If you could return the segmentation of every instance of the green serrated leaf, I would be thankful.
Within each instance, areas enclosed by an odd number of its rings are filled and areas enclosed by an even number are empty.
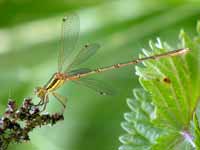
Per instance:
[[[172,57],[161,59],[158,61],[150,60],[143,63],[145,67],[136,66],[136,73],[139,77],[140,83],[145,90],[147,92],[140,90],[134,90],[134,98],[132,103],[129,98],[129,106],[132,111],[125,116],[126,121],[133,123],[129,128],[129,131],[134,128],[134,133],[132,136],[133,139],[137,134],[144,136],[149,142],[144,144],[147,149],[158,150],[167,150],[176,149],[191,150],[200,146],[200,134],[199,123],[196,116],[193,118],[193,114],[196,110],[200,95],[199,91],[200,87],[200,35],[192,38],[183,31],[185,30],[181,30],[179,35],[180,41],[177,48],[189,48],[190,52],[181,56]],[[143,54],[140,57],[150,56],[173,50],[170,45],[158,39],[156,44],[150,40],[149,44],[152,51],[143,50]],[[121,149],[127,150],[131,148],[135,150],[134,141],[122,145]],[[193,119],[194,124],[194,134],[190,129],[192,128],[190,123]],[[200,33],[200,23],[198,23],[197,32]],[[126,127],[122,126],[126,131]],[[132,104],[137,103],[137,106]],[[146,92],[150,94],[149,96]],[[151,134],[153,138],[150,137]],[[195,137],[195,140],[192,138]]]
[[[133,145],[123,145],[119,147],[119,150],[133,150]],[[141,146],[135,146],[134,144],[134,150],[150,150],[150,148],[149,147],[144,145],[145,146],[139,145]]]
[[[200,128],[199,124],[200,126],[197,116],[195,112],[193,116],[194,130],[194,141],[196,148],[196,150],[200,150]]]
[[[190,53],[185,55],[172,58],[168,58],[157,61],[151,61],[145,62],[145,68],[143,68],[141,73],[141,67],[137,67],[136,71],[140,78],[139,80],[141,84],[151,95],[153,99],[153,103],[157,106],[157,116],[156,123],[161,124],[165,127],[172,129],[177,132],[172,132],[167,137],[163,138],[168,141],[166,143],[171,140],[171,141],[175,141],[177,139],[182,139],[182,135],[180,134],[184,129],[188,129],[192,118],[192,114],[196,108],[197,103],[199,95],[200,79],[199,73],[200,69],[200,61],[198,60],[199,52],[199,45],[196,41],[192,39],[181,29],[180,35],[181,43],[182,47],[191,49]],[[155,54],[159,51],[159,47],[156,47],[152,41],[150,44],[152,51],[148,56]],[[165,47],[165,43],[163,47],[164,48],[160,48],[160,54],[164,51],[168,51],[167,47]],[[156,76],[158,80],[149,80],[155,76]],[[167,149],[169,145],[167,143],[166,148],[162,147],[162,149]],[[148,75],[149,78],[143,78]],[[163,146],[164,143],[161,142]],[[197,37],[193,39],[197,39]],[[147,54],[145,51],[145,55]]]
[[[163,132],[152,123],[152,121],[155,117],[155,109],[153,105],[149,95],[143,90],[139,89],[134,89],[133,93],[134,97],[133,99],[127,99],[127,103],[132,112],[126,113],[125,113],[124,117],[126,121],[121,124],[122,128],[129,134],[124,135],[119,138],[121,142],[124,145],[119,148],[121,150],[125,150],[134,149],[146,150],[151,148],[151,146],[156,140]]]

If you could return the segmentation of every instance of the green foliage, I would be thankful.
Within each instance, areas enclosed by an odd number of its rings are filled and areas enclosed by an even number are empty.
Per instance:
[[[194,130],[194,142],[197,150],[200,150],[200,128],[199,124],[200,126],[197,116],[195,112],[193,116]]]
[[[194,145],[192,140],[192,136],[190,122],[196,109],[199,100],[200,78],[199,74],[200,72],[200,60],[198,59],[200,55],[199,51],[200,45],[200,38],[199,34],[200,28],[199,22],[197,28],[198,35],[194,38],[190,38],[182,29],[180,35],[180,41],[178,44],[178,48],[188,48],[191,50],[188,54],[180,56],[161,59],[158,61],[151,60],[143,63],[144,67],[136,66],[136,72],[139,77],[139,81],[142,86],[150,95],[146,95],[140,98],[140,103],[146,102],[147,97],[151,99],[156,109],[156,117],[153,123],[151,117],[145,120],[142,118],[143,114],[140,107],[138,113],[137,118],[132,117],[128,119],[125,114],[125,119],[127,120],[126,124],[132,122],[136,122],[140,120],[141,124],[146,123],[146,122],[151,123],[152,128],[157,128],[161,129],[164,134],[160,134],[160,131],[155,134],[160,135],[151,142],[146,143],[146,140],[141,140],[140,143],[145,143],[146,149],[162,150],[181,149],[193,149]],[[150,47],[152,51],[147,50],[143,49],[143,55],[140,57],[149,56],[175,49],[170,46],[166,43],[159,40],[156,43],[150,42]],[[138,134],[132,134],[128,132],[126,140],[121,140],[124,146],[120,147],[125,149],[123,150],[133,149],[137,149],[136,143],[134,139],[137,139]],[[197,119],[194,119],[195,125],[195,134],[197,139],[199,138],[197,132],[199,132]],[[135,130],[135,126],[130,126],[130,131]],[[148,127],[142,126],[144,127],[143,131],[149,131]],[[152,107],[152,103],[147,103],[147,107]],[[144,132],[143,137],[147,136],[149,132]],[[123,125],[124,130],[128,129]],[[196,139],[195,144],[199,144]]]
[[[133,99],[128,99],[127,102],[128,105],[131,110],[131,112],[127,113],[126,112],[124,116],[126,120],[126,122],[121,123],[122,128],[128,132],[129,133],[120,137],[120,140],[124,145],[120,147],[120,150],[127,150],[132,149],[132,147],[137,150],[146,150],[150,148],[152,144],[155,144],[155,140],[161,135],[163,134],[163,131],[153,125],[152,121],[155,117],[155,109],[150,98],[150,95],[145,92],[144,90],[140,89],[134,89],[133,93],[134,97]]]

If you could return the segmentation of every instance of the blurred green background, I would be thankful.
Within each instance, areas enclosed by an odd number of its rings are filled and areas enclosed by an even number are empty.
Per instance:
[[[178,39],[178,33],[182,27],[191,35],[195,34],[196,23],[199,18],[200,12],[200,3],[196,0],[112,0],[59,0],[55,1],[51,0],[36,1],[26,0],[0,0],[0,83],[1,87],[0,98],[0,112],[2,113],[6,107],[7,99],[10,97],[16,100],[19,105],[25,97],[32,96],[34,87],[44,84],[57,69],[57,53],[60,47],[59,43],[60,37],[61,20],[64,15],[74,11],[80,16],[81,26],[81,32],[80,43],[97,42],[101,44],[101,48],[96,55],[83,65],[92,68],[130,60],[137,57],[142,48],[148,48],[148,40],[155,40],[159,37],[163,40],[168,42],[176,48],[176,43]],[[140,86],[135,75],[134,66],[130,66],[122,69],[106,72],[92,77],[102,80],[115,88],[118,94],[112,96],[100,96],[91,90],[84,87],[75,85],[71,83],[64,86],[59,92],[68,97],[67,109],[65,112],[65,120],[52,127],[43,127],[31,133],[31,141],[23,144],[14,144],[9,147],[10,150],[22,150],[24,149],[33,150],[106,150],[117,149],[120,144],[118,137],[125,132],[120,128],[120,122],[123,121],[123,113],[129,111],[126,105],[126,98],[132,96],[132,89]],[[52,97],[47,109],[50,111],[59,111],[61,108],[60,104]]]

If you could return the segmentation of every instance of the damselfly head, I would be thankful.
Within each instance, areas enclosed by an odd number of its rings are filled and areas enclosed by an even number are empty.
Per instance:
[[[46,90],[44,88],[40,87],[36,87],[34,90],[34,92],[37,96],[38,97],[42,99],[44,98],[46,94]]]

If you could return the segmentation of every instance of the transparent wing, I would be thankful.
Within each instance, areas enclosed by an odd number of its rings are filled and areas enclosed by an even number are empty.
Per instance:
[[[64,64],[68,57],[69,58],[70,56],[72,51],[74,50],[77,43],[79,37],[80,27],[80,20],[78,15],[76,14],[71,14],[69,15],[64,17],[62,21],[61,34],[61,48],[58,55],[58,71],[61,72]]]
[[[97,92],[101,95],[114,95],[115,93],[113,89],[113,88],[101,81],[95,79],[89,78],[82,78],[78,80],[74,80],[73,82],[84,86],[89,88]]]
[[[84,62],[89,58],[95,54],[100,47],[100,45],[96,43],[92,43],[94,44],[88,44],[83,47],[76,56],[72,62],[68,65],[66,70],[63,72],[67,73],[68,72],[75,67],[80,64]]]
[[[72,76],[79,74],[86,73],[91,71],[91,69],[87,68],[79,68],[81,69],[76,69],[71,71],[67,73],[67,75]]]

